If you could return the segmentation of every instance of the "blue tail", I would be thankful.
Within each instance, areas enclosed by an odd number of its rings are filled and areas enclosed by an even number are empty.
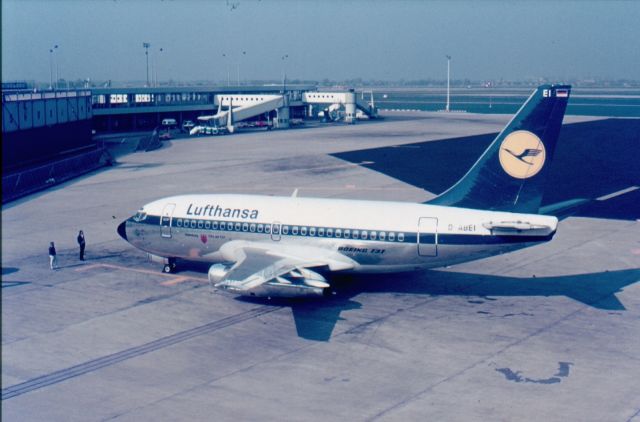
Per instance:
[[[517,113],[463,178],[448,190],[427,203],[432,204],[477,209],[527,213],[538,213],[543,194],[544,180],[554,153],[571,88],[569,85],[542,85],[537,88]]]

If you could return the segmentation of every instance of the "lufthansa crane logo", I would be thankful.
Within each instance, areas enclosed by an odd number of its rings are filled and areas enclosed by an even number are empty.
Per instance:
[[[505,172],[514,178],[523,179],[529,178],[537,174],[543,167],[545,160],[545,148],[540,138],[531,132],[524,130],[520,130],[509,134],[503,141],[500,147],[499,156],[500,163]]]

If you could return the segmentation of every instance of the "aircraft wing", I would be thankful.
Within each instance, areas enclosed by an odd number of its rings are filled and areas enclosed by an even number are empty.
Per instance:
[[[301,246],[293,248],[288,246],[251,242],[238,241],[225,244],[221,251],[229,260],[236,262],[215,286],[218,288],[238,294],[251,294],[257,296],[310,296],[321,295],[323,290],[329,286],[324,277],[309,268],[324,267],[331,271],[344,270],[354,268],[356,264],[353,260],[335,251],[322,248]]]

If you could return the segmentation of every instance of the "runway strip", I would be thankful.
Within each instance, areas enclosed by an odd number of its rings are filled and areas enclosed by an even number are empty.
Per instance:
[[[282,306],[273,306],[263,305],[235,315],[159,339],[148,343],[99,358],[45,375],[12,386],[2,390],[2,401],[6,400],[32,391],[41,388],[55,384],[126,360],[151,352],[206,334],[213,332],[259,316],[280,310]]]

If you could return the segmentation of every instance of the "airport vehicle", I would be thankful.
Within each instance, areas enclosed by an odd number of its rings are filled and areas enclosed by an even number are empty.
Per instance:
[[[467,173],[450,189],[424,204],[398,202],[302,198],[295,193],[290,197],[221,194],[172,196],[146,204],[134,216],[119,224],[118,232],[126,241],[165,262],[164,271],[173,271],[176,258],[211,262],[208,278],[218,288],[241,295],[276,297],[321,296],[331,290],[326,277],[333,272],[393,272],[438,267],[474,260],[546,242],[553,239],[559,219],[547,213],[562,206],[540,208],[545,176],[554,153],[570,91],[569,85],[544,85],[537,88],[517,113]]]
[[[167,127],[173,127],[177,125],[177,121],[175,119],[171,118],[166,118],[162,120],[161,125]]]
[[[194,126],[195,128],[195,124],[194,122],[190,120],[187,120],[183,122],[182,127],[183,131],[188,133]]]

